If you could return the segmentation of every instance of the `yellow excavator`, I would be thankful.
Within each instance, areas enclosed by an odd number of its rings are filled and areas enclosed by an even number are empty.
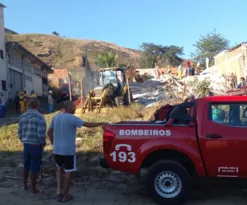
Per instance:
[[[108,106],[112,106],[114,107],[118,106],[123,105],[127,106],[132,103],[133,99],[132,94],[129,87],[128,80],[126,76],[126,70],[122,68],[107,68],[103,69],[100,69],[99,72],[100,72],[99,85],[98,87],[94,88],[94,90],[90,90],[88,96],[82,109],[81,114],[86,113],[86,111],[95,111],[99,113],[100,113],[102,107]]]

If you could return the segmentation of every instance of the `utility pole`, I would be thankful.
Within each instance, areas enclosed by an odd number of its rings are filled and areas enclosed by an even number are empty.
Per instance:
[[[117,66],[119,69],[120,59],[119,52],[117,52],[118,59],[117,60]]]
[[[86,64],[85,62],[86,72],[88,67],[87,65],[88,63],[87,54],[88,48],[86,44],[85,52]]]
[[[72,98],[72,94],[71,85],[71,81],[70,76],[71,74],[68,70],[68,77],[67,75],[69,87],[69,99],[71,102]]]
[[[88,64],[87,53],[88,48],[86,44],[85,51],[85,65],[84,72],[83,71],[82,69],[81,85],[81,108],[83,108],[84,95],[83,88],[83,84],[85,83],[82,83],[86,81],[83,80],[87,75],[88,70],[87,72],[88,65],[87,67]],[[83,72],[84,73],[84,77],[83,74]]]
[[[81,110],[83,107],[83,100],[84,102],[83,98],[84,100],[83,95],[83,75],[81,78],[81,86],[80,84],[81,90]]]

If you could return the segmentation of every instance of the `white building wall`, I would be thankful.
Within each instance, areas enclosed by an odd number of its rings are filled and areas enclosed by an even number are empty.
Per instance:
[[[39,67],[35,65],[36,66],[33,66],[34,71],[33,76],[33,88],[35,92],[38,96],[43,96],[42,87],[42,78],[41,76],[36,74],[36,70],[37,71],[41,69]]]
[[[35,92],[38,96],[42,96],[43,95],[42,90],[42,78],[41,77],[37,75],[33,75],[33,83],[34,81],[33,86]]]
[[[146,73],[150,74],[148,75],[153,75],[154,69],[155,68],[140,68],[142,69],[137,69],[135,70],[139,71],[140,75],[144,75]]]
[[[225,61],[222,61],[219,63],[210,67],[210,68],[208,69],[213,70],[215,69],[219,75],[229,75],[230,73],[234,73],[236,76],[238,80],[238,82],[241,77],[246,77],[246,69],[247,69],[245,61],[246,57],[243,52],[236,54],[235,56],[229,57],[227,56],[225,57]]]
[[[0,5],[0,91],[2,91],[2,81],[6,81],[6,86],[8,89],[7,84],[7,65],[6,56],[5,41],[4,24],[4,10],[3,6]],[[6,94],[7,96],[7,91]]]
[[[8,57],[7,60],[8,76],[7,80],[8,92],[8,97],[13,100],[17,91],[22,91],[23,89],[24,84],[23,79],[23,71],[21,67],[22,62],[21,57],[18,53],[11,51],[10,50],[7,56]]]
[[[48,92],[44,94],[43,90],[42,79],[41,74],[42,76],[42,71],[41,71],[39,66],[37,65],[32,65],[30,61],[27,59],[22,59],[21,55],[18,53],[14,51],[9,51],[8,67],[9,71],[8,83],[9,91],[9,98],[14,98],[16,91],[21,91],[25,90],[29,96],[32,90],[34,90],[38,97],[39,96],[48,95]],[[20,79],[19,78],[15,72],[18,72],[21,76],[21,81],[22,81],[21,86],[19,80],[17,82],[16,78]]]

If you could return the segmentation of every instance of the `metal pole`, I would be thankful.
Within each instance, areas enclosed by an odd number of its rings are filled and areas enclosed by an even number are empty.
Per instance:
[[[86,60],[85,64],[86,62],[85,67],[85,74],[84,78],[87,78],[88,76],[88,47],[86,44],[85,50],[86,48],[85,52],[85,56]],[[87,84],[87,83],[87,79],[86,81],[83,82]],[[87,85],[85,86],[88,87]],[[85,90],[84,91],[85,93]]]
[[[88,48],[87,50],[87,44],[86,46],[85,50],[86,48],[85,52],[85,56],[86,60],[85,65],[86,63],[85,68],[86,66],[86,70],[87,72],[88,65],[87,52]]]
[[[128,76],[124,76],[127,77],[126,82],[128,90],[128,98],[129,104],[133,103],[131,101],[131,97],[129,83]]]
[[[118,59],[117,60],[117,66],[119,69],[119,66],[120,62],[119,64],[120,59],[119,52],[117,52]]]
[[[72,99],[72,95],[71,86],[71,82],[69,74],[69,73],[68,71],[68,76],[69,90],[69,98],[70,102]]]
[[[81,79],[81,110],[83,107],[83,102],[84,104],[83,100],[84,102],[83,91],[83,76]]]
[[[86,44],[85,51],[85,67],[84,74],[86,75],[83,76],[83,72],[82,70],[81,85],[81,108],[83,108],[84,95],[83,84],[83,78],[85,78],[87,75],[88,70],[87,72],[88,65],[87,52],[88,48]]]

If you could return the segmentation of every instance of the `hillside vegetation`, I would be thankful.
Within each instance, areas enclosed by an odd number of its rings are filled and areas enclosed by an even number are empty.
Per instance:
[[[14,41],[19,43],[37,56],[42,60],[51,66],[58,69],[66,69],[77,68],[81,66],[82,62],[82,56],[85,55],[86,45],[88,49],[88,61],[90,66],[94,71],[97,67],[97,55],[103,52],[107,52],[111,51],[118,54],[119,58],[119,64],[131,64],[135,66],[139,63],[140,51],[132,49],[125,48],[114,44],[101,41],[90,40],[72,39],[54,36],[53,35],[31,34],[21,34],[12,35],[6,32],[6,37],[8,41]]]

